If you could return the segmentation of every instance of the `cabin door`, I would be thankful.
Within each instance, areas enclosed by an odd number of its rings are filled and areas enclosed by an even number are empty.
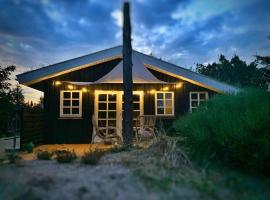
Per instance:
[[[96,90],[95,93],[95,108],[94,115],[97,123],[99,127],[104,127],[111,126],[116,127],[117,130],[119,135],[122,136],[122,118],[123,96],[123,92],[121,91],[108,91]],[[134,91],[133,94],[133,104],[134,108],[133,115],[133,123],[135,127],[137,117],[140,115],[143,115],[143,91]]]
[[[116,127],[118,131],[119,136],[120,135],[119,128],[120,118],[121,116],[119,110],[121,105],[120,104],[120,91],[95,91],[95,114],[94,114],[98,127],[105,128],[109,126],[112,127]]]

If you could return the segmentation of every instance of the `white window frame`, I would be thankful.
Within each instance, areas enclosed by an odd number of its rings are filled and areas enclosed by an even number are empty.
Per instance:
[[[209,96],[208,97],[208,92],[206,91],[191,91],[189,94],[190,110],[191,113],[193,108],[197,108],[200,104],[200,103],[208,100]],[[198,101],[198,106],[194,107],[193,105],[192,107],[192,102],[194,101]],[[200,98],[200,94],[205,94],[205,99],[201,100]],[[192,99],[192,94],[197,94],[197,99]]]
[[[61,90],[60,93],[60,118],[81,118],[82,116],[82,91],[80,90]],[[70,98],[71,102],[71,104],[72,105],[68,106],[71,110],[73,108],[72,103],[73,98],[72,97],[72,93],[74,92],[78,92],[79,94],[79,107],[78,105],[79,109],[79,114],[64,114],[63,112],[64,104],[63,106],[64,102],[64,92],[70,92],[71,94]],[[76,107],[77,109],[77,106]]]
[[[174,103],[175,105],[174,96],[174,92],[172,91],[156,91],[155,94],[155,115],[158,116],[174,116],[175,114],[174,107],[175,107]],[[166,98],[165,100],[165,95],[163,94],[168,93],[172,94],[172,113],[170,114],[166,114],[165,111],[166,107],[165,102]],[[163,106],[164,110],[164,114],[158,114],[157,109],[158,111],[157,100],[157,95],[158,93],[162,93],[163,95],[163,100],[164,102]]]

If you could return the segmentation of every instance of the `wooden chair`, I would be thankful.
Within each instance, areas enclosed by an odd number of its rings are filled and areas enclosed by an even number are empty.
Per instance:
[[[138,143],[141,139],[156,138],[156,130],[155,126],[156,122],[156,116],[154,115],[140,115],[136,121],[136,139]]]
[[[92,121],[93,127],[95,131],[92,133],[94,134],[92,138],[92,143],[94,143],[95,138],[98,137],[105,143],[114,143],[120,144],[122,142],[122,138],[119,136],[117,132],[118,132],[117,128],[112,126],[103,127],[99,127],[96,121],[95,116],[92,116]]]

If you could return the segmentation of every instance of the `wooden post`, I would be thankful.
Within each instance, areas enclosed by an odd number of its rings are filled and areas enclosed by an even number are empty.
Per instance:
[[[124,141],[124,145],[130,146],[132,144],[133,136],[133,96],[132,92],[133,88],[132,67],[132,56],[131,35],[130,13],[130,6],[128,2],[124,2],[123,13],[124,13],[123,36],[123,85],[124,97],[123,95],[124,100],[123,109],[122,131],[122,133]]]

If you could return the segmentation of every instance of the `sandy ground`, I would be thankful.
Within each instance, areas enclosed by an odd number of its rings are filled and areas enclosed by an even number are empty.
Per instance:
[[[72,199],[89,199],[108,200],[112,199],[127,200],[148,199],[146,200],[157,199],[199,199],[197,193],[185,188],[177,188],[177,190],[173,190],[169,193],[160,191],[160,192],[147,189],[136,177],[133,172],[133,168],[126,164],[124,164],[135,156],[140,155],[140,152],[135,153],[131,152],[120,152],[122,153],[117,153],[105,155],[100,161],[98,165],[94,166],[82,164],[78,160],[73,163],[67,164],[60,164],[53,160],[48,161],[36,160],[23,160],[19,165],[11,164],[0,164],[0,199],[10,200],[11,199],[21,200],[42,199],[63,199],[67,200]]]
[[[82,199],[121,199],[125,200],[130,198],[135,199],[142,199],[141,195],[146,196],[142,188],[134,181],[127,168],[121,165],[109,165],[87,166],[79,163],[67,164],[59,164],[54,161],[26,161],[21,168],[14,165],[6,165],[0,167],[0,182],[1,186],[0,193],[0,199]],[[140,195],[133,195],[139,193]]]

